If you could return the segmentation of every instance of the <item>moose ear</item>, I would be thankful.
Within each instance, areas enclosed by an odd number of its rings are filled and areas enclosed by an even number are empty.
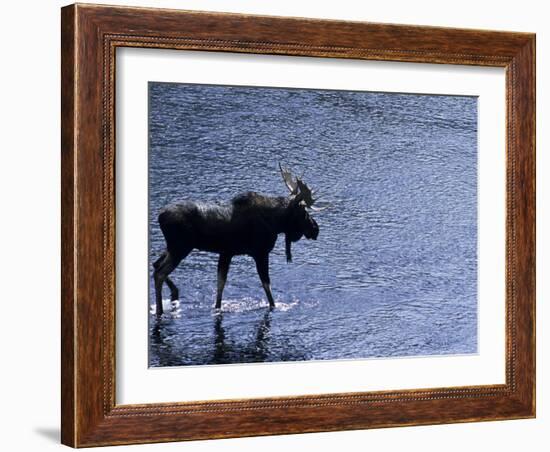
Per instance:
[[[305,207],[305,203],[301,194],[301,193],[296,194],[298,195],[291,196],[291,201],[290,199],[289,207],[296,207],[300,205],[304,205]]]

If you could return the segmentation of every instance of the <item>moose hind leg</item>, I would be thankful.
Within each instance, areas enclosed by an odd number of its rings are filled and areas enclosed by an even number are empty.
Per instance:
[[[154,274],[156,309],[157,316],[163,315],[162,296],[162,284],[169,279],[168,276],[177,266],[182,258],[176,259],[169,253],[166,253],[162,260],[157,260],[154,265],[155,269]],[[170,280],[170,283],[167,282],[171,290],[173,295],[174,293],[170,284],[177,290],[174,284]]]
[[[169,287],[171,295],[171,301],[178,301],[179,299],[179,291],[177,287],[172,280],[168,277],[167,276],[165,281],[167,286]]]
[[[268,300],[270,308],[274,308],[275,305],[271,290],[269,272],[269,255],[255,257],[257,271]]]
[[[215,309],[221,309],[222,296],[226,281],[232,257],[227,255],[220,255],[218,263],[217,284],[217,291],[216,302]]]

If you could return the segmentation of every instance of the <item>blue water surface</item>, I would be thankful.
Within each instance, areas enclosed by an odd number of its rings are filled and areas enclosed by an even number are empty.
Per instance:
[[[332,206],[315,217],[321,230],[317,242],[303,239],[293,246],[293,263],[286,262],[282,235],[271,254],[270,272],[276,309],[270,312],[251,257],[234,257],[225,290],[222,313],[214,311],[217,254],[193,251],[171,275],[181,293],[181,301],[158,320],[154,312],[154,286],[149,284],[149,366],[166,366],[463,354],[477,353],[477,97],[154,83],[149,83],[149,269],[165,245],[156,219],[162,206],[178,200],[224,201],[245,190],[276,196],[288,194],[277,168],[279,160],[294,170]]]

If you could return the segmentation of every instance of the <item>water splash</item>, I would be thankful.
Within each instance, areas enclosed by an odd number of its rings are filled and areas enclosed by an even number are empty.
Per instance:
[[[169,299],[162,299],[163,311],[163,316],[166,317],[176,319],[181,317],[181,313],[180,302],[177,300],[173,301]],[[157,311],[156,304],[151,304],[149,312],[152,315],[156,315]]]
[[[224,299],[222,302],[222,307],[221,311],[230,313],[251,312],[260,310],[264,310],[270,306],[265,299],[260,299],[252,297],[244,297],[240,299]],[[280,299],[275,299],[275,308],[276,310],[285,312],[293,308],[298,304],[297,298],[290,302],[286,302]]]
[[[269,308],[268,302],[264,299],[260,299],[252,297],[245,297],[238,299],[223,299],[222,304],[221,313],[241,313],[259,311]],[[174,301],[167,299],[162,299],[164,313],[163,316],[176,319],[181,317],[183,310],[188,311],[201,311],[214,309],[214,304],[209,302],[207,306],[202,303],[189,303],[181,304],[179,300]],[[298,298],[293,298],[289,301],[284,301],[280,299],[275,299],[275,310],[283,312],[287,312],[297,306],[299,302]],[[155,303],[150,305],[149,314],[154,317],[157,311]],[[308,306],[312,306],[317,303],[307,303]]]

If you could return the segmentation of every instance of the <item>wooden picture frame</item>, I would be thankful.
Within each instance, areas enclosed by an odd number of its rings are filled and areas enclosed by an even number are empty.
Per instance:
[[[62,356],[62,443],[75,447],[187,440],[491,420],[529,418],[535,416],[535,38],[534,34],[229,14],[75,4],[62,8]],[[506,76],[506,383],[501,385],[419,389],[200,402],[180,402],[140,405],[116,405],[115,400],[115,122],[115,50],[119,47],[136,47],[303,56],[504,67]]]

